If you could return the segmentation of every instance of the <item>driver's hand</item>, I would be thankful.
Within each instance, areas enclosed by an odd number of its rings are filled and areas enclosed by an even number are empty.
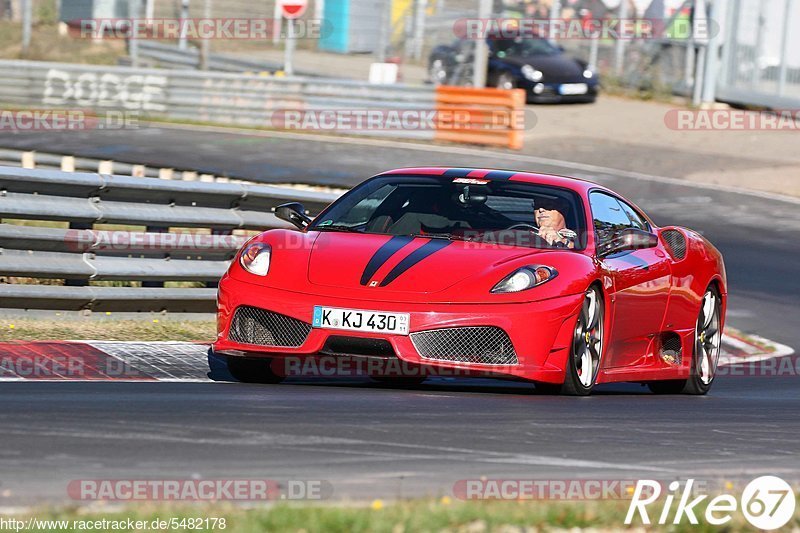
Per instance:
[[[542,227],[539,231],[539,236],[544,239],[547,243],[551,245],[555,242],[559,242],[563,241],[563,237],[559,235],[555,229],[547,227]]]

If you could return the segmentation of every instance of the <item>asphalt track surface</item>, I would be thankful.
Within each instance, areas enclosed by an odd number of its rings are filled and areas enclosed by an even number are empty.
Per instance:
[[[800,480],[800,381],[794,377],[720,377],[707,397],[654,396],[638,385],[603,385],[588,399],[536,395],[530,385],[484,380],[431,381],[413,389],[394,389],[365,382],[303,382],[266,386],[231,383],[1,383],[0,396],[5,411],[0,421],[0,492],[6,505],[65,499],[69,480],[92,478],[265,478],[281,480],[327,480],[333,484],[335,498],[386,498],[450,494],[455,480],[476,478],[619,479],[694,477],[701,479],[753,478],[765,472]],[[149,162],[130,154],[197,163],[245,172],[256,169],[278,182],[301,181],[348,185],[390,167],[440,164],[467,167],[518,168],[588,177],[613,188],[638,204],[660,224],[681,224],[701,231],[725,254],[730,286],[728,324],[796,348],[800,343],[797,314],[800,213],[797,203],[650,178],[563,162],[526,159],[509,152],[450,148],[404,147],[403,143],[356,144],[303,136],[280,138],[148,128],[139,132],[87,132],[69,136],[78,154],[135,162]],[[56,141],[40,134],[12,138],[17,147],[49,142],[48,151],[61,152]],[[11,147],[10,139],[0,135],[0,146]]]

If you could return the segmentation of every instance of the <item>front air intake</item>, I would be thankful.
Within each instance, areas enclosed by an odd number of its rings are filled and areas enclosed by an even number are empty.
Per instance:
[[[414,333],[410,335],[411,341],[422,358],[432,360],[493,365],[514,365],[518,364],[517,356],[510,338],[505,331],[497,327],[458,327],[432,330]]]
[[[305,341],[312,329],[312,325],[291,317],[251,306],[240,306],[236,311],[229,332],[229,339],[235,342],[263,346],[296,348],[302,345]]]

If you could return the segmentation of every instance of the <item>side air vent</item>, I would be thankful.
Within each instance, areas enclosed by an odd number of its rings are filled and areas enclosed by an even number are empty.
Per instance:
[[[662,232],[662,238],[667,245],[673,257],[678,260],[685,258],[687,245],[685,236],[679,230],[669,229]]]
[[[672,365],[680,365],[682,360],[682,350],[680,337],[676,334],[672,332],[668,332],[661,335],[660,357],[665,362]]]

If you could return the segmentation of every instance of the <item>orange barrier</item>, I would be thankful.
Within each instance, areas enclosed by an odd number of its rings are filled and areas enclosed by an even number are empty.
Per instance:
[[[513,149],[521,149],[523,144],[525,93],[523,89],[501,90],[503,89],[438,86],[436,90],[436,107],[437,115],[435,139],[452,142],[501,146]]]

